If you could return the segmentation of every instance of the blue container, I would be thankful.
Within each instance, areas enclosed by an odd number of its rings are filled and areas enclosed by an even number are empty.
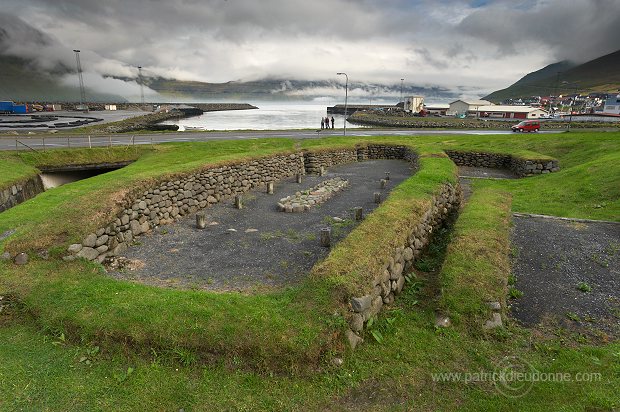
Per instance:
[[[0,112],[11,113],[13,110],[14,103],[11,101],[0,101]]]
[[[13,105],[12,112],[15,114],[24,114],[28,113],[27,106],[25,105]]]

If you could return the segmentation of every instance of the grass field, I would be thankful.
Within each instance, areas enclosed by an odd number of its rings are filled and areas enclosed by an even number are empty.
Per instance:
[[[300,286],[264,295],[216,294],[196,291],[166,290],[114,280],[102,275],[97,264],[35,259],[23,269],[0,261],[0,293],[17,299],[0,312],[0,410],[455,410],[612,410],[620,407],[620,343],[602,344],[560,329],[545,338],[510,323],[496,332],[483,331],[479,323],[490,315],[484,302],[493,298],[505,303],[509,263],[510,210],[620,221],[620,133],[583,133],[557,135],[388,137],[370,140],[411,145],[422,155],[422,170],[395,190],[388,200],[333,251],[324,264],[329,275],[305,282]],[[389,234],[424,202],[439,183],[454,180],[454,166],[442,153],[443,149],[479,150],[558,158],[561,172],[512,181],[482,181],[475,183],[472,197],[455,224],[435,280],[444,291],[439,300],[431,299],[432,279],[412,278],[406,291],[371,325],[361,348],[350,354],[333,341],[343,320],[329,312],[334,284],[343,283],[356,271],[347,269],[346,252],[368,242],[369,249],[355,257],[355,269],[373,264],[368,258],[390,240],[373,234],[382,229]],[[0,215],[0,233],[13,228],[18,232],[0,245],[0,251],[33,250],[72,242],[111,216],[110,207],[127,186],[142,187],[160,176],[192,171],[208,164],[296,149],[294,140],[268,139],[254,141],[169,144],[127,155],[138,160],[125,169],[51,190]],[[514,397],[502,395],[494,383],[483,379],[472,382],[474,372],[493,372],[506,356],[514,356],[540,373],[569,373],[573,381],[535,383],[526,395]],[[72,160],[85,163],[124,156],[101,149],[57,152],[41,159],[6,153],[0,166],[14,172],[0,174],[0,186],[32,174],[39,165]],[[313,149],[352,145],[361,141],[352,137],[302,141],[302,148]],[[435,310],[449,313],[455,325],[445,330],[434,327]],[[590,374],[591,382],[575,382],[578,373]],[[343,366],[331,365],[335,356],[344,358]],[[309,370],[299,367],[300,362],[314,366]]]

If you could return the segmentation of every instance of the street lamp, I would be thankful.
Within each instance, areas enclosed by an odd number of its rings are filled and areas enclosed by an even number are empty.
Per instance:
[[[348,91],[348,76],[346,73],[342,72],[338,72],[337,75],[343,75],[346,77],[345,90],[345,101],[344,120],[344,131],[343,135],[346,136],[346,129],[347,115],[347,111]]]
[[[404,78],[399,79],[401,80],[400,97],[400,102],[403,102],[403,110],[402,114],[404,117],[405,108],[405,104],[403,98],[403,84]]]
[[[569,120],[567,128],[567,132],[570,132],[571,128],[572,117],[575,100],[576,100],[577,88],[578,85],[577,82],[571,82],[563,81],[562,84],[568,85],[572,85],[573,89],[573,97],[571,100],[570,111],[569,116]]]
[[[86,99],[85,95],[84,84],[83,80],[81,64],[79,55],[80,51],[81,50],[75,49],[72,51],[75,53],[77,70],[78,72],[79,81],[80,93],[80,106],[83,106]]]
[[[144,106],[145,103],[144,98],[143,84],[142,77],[142,66],[138,66],[139,75],[139,79],[141,91],[141,104]]]

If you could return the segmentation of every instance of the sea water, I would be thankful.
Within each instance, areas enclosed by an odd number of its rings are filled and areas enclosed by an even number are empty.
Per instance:
[[[179,125],[181,129],[208,130],[273,130],[296,129],[321,129],[321,119],[327,116],[327,107],[338,103],[327,104],[323,103],[287,102],[252,102],[259,109],[207,112],[199,116],[167,121],[163,123]],[[335,120],[334,128],[343,129],[344,115],[333,115]],[[362,126],[347,123],[347,128],[355,128]]]

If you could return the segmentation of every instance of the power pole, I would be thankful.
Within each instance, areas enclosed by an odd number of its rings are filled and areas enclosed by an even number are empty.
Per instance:
[[[141,105],[144,105],[145,103],[144,98],[144,94],[142,76],[142,66],[138,66],[139,74],[139,80],[141,91]]]
[[[85,91],[82,73],[82,69],[79,55],[80,51],[80,50],[76,49],[72,50],[74,51],[76,58],[76,62],[79,80],[80,96],[80,106],[84,105],[86,100]],[[88,108],[85,110],[88,111]]]

